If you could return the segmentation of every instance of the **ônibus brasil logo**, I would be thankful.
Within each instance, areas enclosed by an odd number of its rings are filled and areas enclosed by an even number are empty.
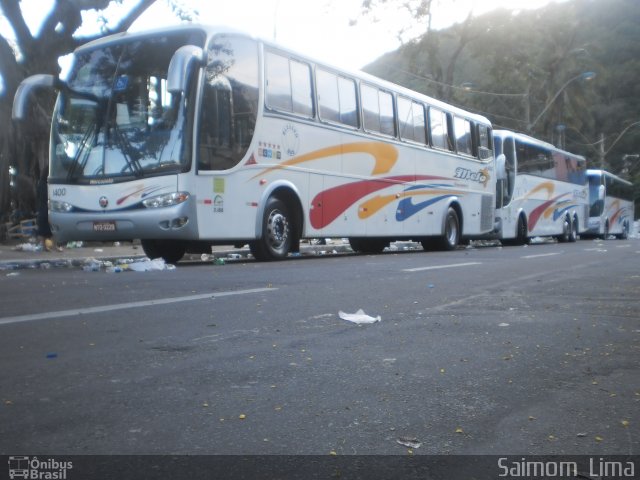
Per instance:
[[[67,480],[67,471],[73,469],[72,462],[68,461],[59,461],[51,458],[43,459],[38,459],[38,457],[20,456],[9,456],[8,462],[9,474],[9,479],[14,479],[18,478],[22,479],[45,480]]]

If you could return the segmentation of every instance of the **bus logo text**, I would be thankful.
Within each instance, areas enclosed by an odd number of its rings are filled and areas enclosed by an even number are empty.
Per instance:
[[[482,183],[485,187],[489,179],[488,171],[486,169],[482,169],[476,172],[466,168],[458,167],[455,171],[454,177],[459,179],[472,181]]]

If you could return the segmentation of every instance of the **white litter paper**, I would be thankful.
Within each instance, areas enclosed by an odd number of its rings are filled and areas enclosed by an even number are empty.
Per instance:
[[[159,271],[171,269],[165,262],[162,258],[157,258],[152,260],[144,260],[140,262],[133,262],[128,265],[128,269],[134,271],[138,272],[155,271]]]
[[[359,325],[362,324],[369,324],[378,322],[382,321],[380,316],[375,317],[375,318],[368,315],[360,308],[356,313],[352,314],[346,313],[342,311],[339,311],[339,316],[341,319],[355,323]]]

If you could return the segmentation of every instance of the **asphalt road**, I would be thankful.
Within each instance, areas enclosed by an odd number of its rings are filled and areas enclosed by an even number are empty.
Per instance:
[[[463,249],[453,252],[388,253],[374,256],[344,255],[269,263],[188,264],[170,271],[110,273],[63,269],[2,272],[0,279],[0,453],[5,454],[399,454],[479,454],[512,455],[538,454],[631,455],[640,451],[640,313],[640,240],[611,240],[519,247]],[[382,321],[359,326],[339,318],[339,311],[353,313],[360,309]]]

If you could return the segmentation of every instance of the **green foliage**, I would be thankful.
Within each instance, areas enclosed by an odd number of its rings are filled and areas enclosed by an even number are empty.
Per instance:
[[[14,94],[20,82],[30,75],[41,73],[59,75],[58,58],[72,52],[79,45],[106,35],[126,31],[136,19],[158,0],[82,0],[54,2],[37,33],[33,34],[28,27],[19,0],[0,0],[0,11],[13,30],[11,37],[0,34],[0,74],[2,78],[0,93],[0,124],[4,126],[0,131],[0,221],[15,220],[32,215],[35,208],[35,186],[40,173],[48,158],[48,147],[50,124],[50,113],[53,107],[54,97],[53,92],[38,93],[28,120],[17,126],[11,120],[11,110]],[[93,9],[99,13],[94,36],[78,38],[73,35],[82,25],[82,13]],[[198,12],[184,6],[181,0],[164,0],[179,19],[188,20]],[[124,9],[120,9],[121,18],[107,18],[106,9],[113,4],[121,4]],[[15,186],[10,187],[9,165],[18,173],[13,182]]]
[[[605,167],[618,174],[633,173],[634,169],[622,163],[622,155],[640,153],[640,125],[629,129],[614,145],[614,141],[625,128],[640,119],[640,84],[637,79],[640,67],[640,12],[636,0],[572,0],[561,3],[551,3],[542,9],[516,12],[499,10],[471,19],[464,25],[456,25],[443,31],[433,31],[372,63],[365,70],[380,77],[486,115],[497,128],[506,128],[529,133],[587,157],[591,166],[601,166],[601,152],[606,152]],[[596,77],[589,82],[579,79],[582,72],[596,72]],[[450,79],[443,74],[455,62]],[[463,51],[455,58],[456,49],[462,44]],[[464,35],[472,40],[463,44]],[[604,144],[598,140],[604,134]],[[529,129],[539,115],[539,120]]]

